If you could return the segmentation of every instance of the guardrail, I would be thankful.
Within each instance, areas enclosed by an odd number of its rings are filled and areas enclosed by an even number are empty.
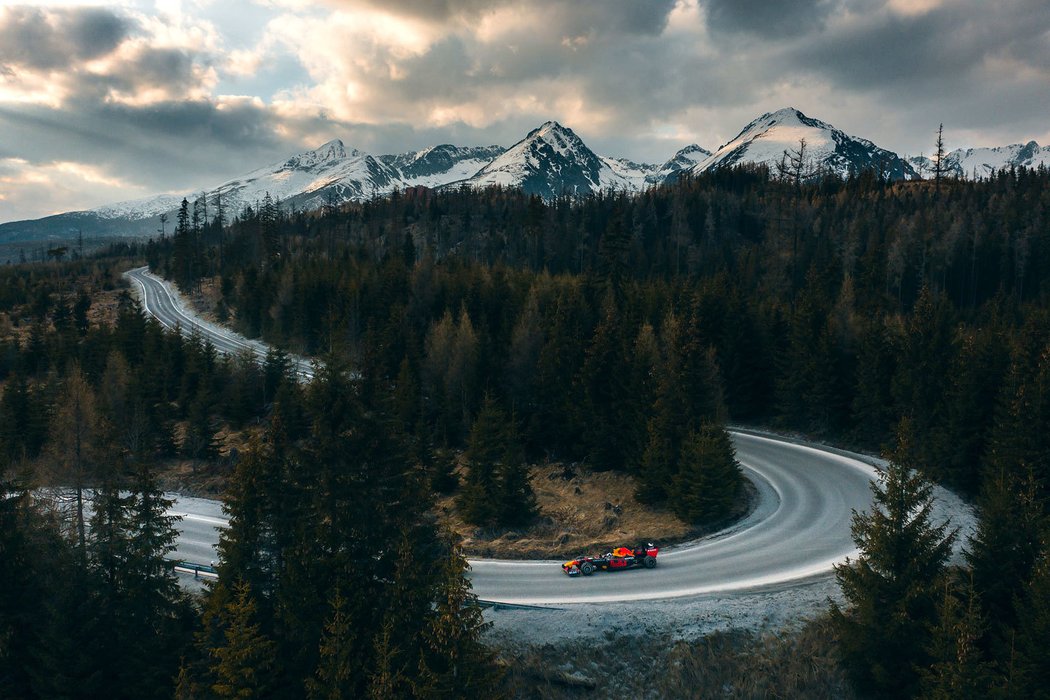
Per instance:
[[[169,564],[172,566],[172,570],[178,573],[194,574],[194,579],[208,578],[206,579],[218,579],[218,573],[214,566],[197,564],[192,562],[172,560],[168,559]]]
[[[506,610],[565,610],[563,608],[539,605],[519,604],[505,603],[478,599],[477,604],[482,608],[490,608],[495,611]]]

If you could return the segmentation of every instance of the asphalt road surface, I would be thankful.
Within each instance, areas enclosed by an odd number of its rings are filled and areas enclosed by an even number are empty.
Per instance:
[[[737,457],[758,492],[758,505],[748,518],[723,532],[688,545],[662,550],[655,568],[568,578],[556,561],[471,560],[470,574],[475,592],[484,600],[518,604],[547,605],[660,599],[778,587],[829,574],[834,564],[857,554],[850,532],[852,510],[866,511],[871,505],[870,483],[877,473],[869,464],[840,454],[773,438],[734,432]],[[145,267],[126,272],[136,287],[145,312],[155,316],[164,326],[208,338],[219,352],[238,354],[249,351],[262,360],[268,347],[193,316],[169,283],[149,273]],[[217,558],[214,549],[223,520],[219,502],[200,499],[181,499],[171,510],[183,516],[176,558],[206,565]],[[294,358],[296,370],[306,379],[312,376],[312,366],[303,358]]]
[[[724,594],[789,585],[831,573],[834,564],[857,554],[850,535],[851,509],[866,510],[872,501],[869,485],[876,472],[863,462],[833,453],[772,438],[733,433],[738,458],[758,492],[759,504],[748,518],[727,530],[694,543],[661,551],[655,570],[642,569],[569,578],[561,571],[560,561],[471,560],[470,575],[475,593],[484,600],[515,604],[550,605],[660,599],[709,594]],[[206,565],[217,559],[214,548],[224,522],[220,502],[201,499],[180,499],[170,511],[183,516],[175,558]]]
[[[146,266],[123,273],[132,281],[132,287],[142,304],[144,312],[154,317],[165,327],[173,330],[177,329],[187,337],[198,335],[209,340],[219,353],[237,356],[246,352],[256,356],[261,363],[266,357],[268,346],[263,343],[248,339],[219,325],[200,318],[191,311],[172,284],[152,274]],[[302,377],[308,379],[313,377],[313,367],[307,359],[289,356],[294,369]]]

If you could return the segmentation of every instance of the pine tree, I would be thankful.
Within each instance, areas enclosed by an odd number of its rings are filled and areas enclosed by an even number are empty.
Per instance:
[[[72,547],[59,531],[57,523],[42,512],[34,502],[27,480],[6,470],[4,461],[0,461],[0,580],[4,583],[0,598],[0,698],[72,696],[77,692],[88,692],[96,687],[90,684],[78,691],[77,681],[84,681],[96,660],[80,642],[79,633],[98,631],[86,624],[94,585],[81,561],[75,560]],[[86,588],[72,589],[77,584],[84,584]]]
[[[845,610],[833,603],[830,613],[838,633],[844,662],[858,691],[875,697],[898,698],[914,694],[919,687],[915,668],[927,665],[931,624],[936,618],[936,604],[955,536],[946,525],[931,522],[932,486],[904,460],[912,452],[910,428],[905,420],[898,436],[898,445],[886,469],[872,486],[874,501],[871,513],[855,513],[852,526],[853,538],[861,552],[858,559],[836,567],[836,577],[848,604]]]
[[[190,290],[193,280],[193,259],[195,252],[193,246],[188,199],[184,198],[181,202],[177,218],[172,249],[172,266],[173,276],[184,290]]]
[[[929,700],[955,700],[959,698],[981,698],[990,696],[994,679],[993,665],[984,658],[980,643],[985,626],[980,611],[980,605],[971,583],[961,599],[953,584],[945,581],[943,596],[937,612],[937,622],[932,631],[929,653],[933,664],[921,670],[922,698]]]
[[[606,299],[604,317],[595,330],[579,377],[582,418],[580,422],[585,428],[584,438],[590,463],[595,470],[623,470],[640,452],[640,445],[632,443],[632,427],[645,418],[631,410],[635,408],[630,391],[630,372],[626,361],[622,325],[618,311],[612,299]]]
[[[211,689],[218,698],[266,698],[272,684],[276,663],[276,645],[262,633],[256,618],[256,607],[249,584],[241,582],[234,585],[234,598],[223,608],[222,625],[224,629],[224,643],[211,651],[215,661],[211,670],[216,680]]]
[[[415,694],[420,697],[467,698],[498,695],[499,674],[491,651],[480,640],[489,624],[484,622],[477,600],[465,575],[467,563],[459,544],[449,539],[448,553],[440,568],[441,578],[437,594],[434,614],[425,631],[426,651],[420,665],[420,682]]]
[[[900,342],[897,370],[892,383],[892,389],[900,415],[910,419],[915,436],[923,436],[908,446],[915,453],[906,457],[923,469],[930,478],[943,476],[944,466],[950,460],[943,438],[947,418],[946,389],[949,385],[951,361],[954,354],[951,311],[945,298],[924,285],[920,291],[913,310],[904,327]]]
[[[390,698],[400,698],[411,697],[411,691],[409,683],[401,669],[398,659],[399,654],[394,642],[393,625],[388,619],[376,637],[374,671],[369,675],[368,697],[374,700],[386,700]]]
[[[529,470],[518,434],[516,416],[512,414],[506,421],[504,429],[504,448],[498,468],[498,489],[496,495],[498,506],[498,519],[501,524],[511,527],[527,525],[536,515],[538,511],[535,495],[529,480]]]
[[[216,436],[216,431],[212,424],[211,412],[213,404],[207,383],[202,382],[195,398],[190,406],[189,411],[185,438],[183,442],[183,453],[194,462],[194,470],[198,463],[214,459],[218,456],[219,446]]]
[[[260,439],[254,438],[242,453],[227,489],[223,510],[230,524],[220,535],[218,547],[219,561],[217,568],[219,575],[219,585],[213,588],[211,598],[215,599],[221,608],[234,591],[223,582],[242,581],[251,588],[254,594],[266,600],[270,599],[276,586],[277,571],[268,534],[273,524],[269,522],[266,500],[269,486],[270,455]]]
[[[677,460],[681,452],[681,443],[685,436],[694,426],[697,416],[693,415],[691,399],[688,395],[684,332],[681,322],[672,311],[665,316],[660,332],[661,361],[656,384],[656,396],[647,427],[647,444],[642,456],[638,479],[638,498],[647,503],[659,503],[666,500],[673,479],[678,470]]]
[[[469,522],[480,525],[495,525],[500,519],[503,507],[500,497],[500,470],[508,449],[506,416],[493,397],[489,394],[484,400],[481,410],[470,431],[468,448],[464,456],[467,464],[467,471],[462,491],[458,499],[458,506],[463,517]]]
[[[945,175],[946,171],[945,159],[946,155],[943,138],[943,122],[939,126],[935,143],[934,162],[934,169],[935,191],[940,192],[941,182]]]
[[[670,503],[678,517],[689,523],[714,523],[727,517],[736,504],[743,486],[743,479],[728,432],[721,426],[706,424],[697,432],[691,432],[683,442],[678,462],[679,470],[674,479],[674,489]]]
[[[263,403],[269,403],[273,401],[281,384],[287,381],[294,381],[291,377],[291,364],[288,354],[280,348],[271,346],[267,352],[263,366],[263,378],[264,382],[263,393]]]
[[[356,638],[359,633],[348,614],[346,607],[346,600],[337,588],[330,602],[330,615],[324,627],[319,650],[320,661],[314,677],[307,679],[306,686],[308,696],[313,700],[337,700],[354,697],[353,689],[360,686],[359,676],[363,660],[356,658]]]
[[[965,554],[972,571],[973,585],[990,626],[991,646],[998,657],[1006,656],[1016,623],[1015,602],[1021,595],[1026,582],[1030,580],[1040,547],[1040,537],[1045,526],[1043,507],[1038,499],[1035,482],[1031,474],[1022,476],[1001,472],[989,474],[978,507],[979,518],[976,531],[970,539]]]
[[[1015,685],[1011,689],[1013,697],[1040,699],[1050,698],[1050,555],[1050,551],[1044,543],[1043,552],[1023,593],[1017,600],[1017,627],[1016,650],[1017,656]]]

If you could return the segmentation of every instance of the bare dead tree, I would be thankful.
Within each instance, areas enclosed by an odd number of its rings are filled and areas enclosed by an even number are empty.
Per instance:
[[[935,190],[939,192],[942,179],[945,173],[944,159],[945,155],[943,137],[943,123],[940,123],[935,144],[934,168]]]

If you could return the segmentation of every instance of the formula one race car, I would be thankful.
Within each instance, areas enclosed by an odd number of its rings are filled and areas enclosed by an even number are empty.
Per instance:
[[[581,575],[588,576],[597,570],[608,571],[616,571],[637,568],[651,569],[656,567],[659,548],[651,543],[633,548],[619,547],[600,556],[592,557],[586,556],[566,562],[562,565],[565,573],[572,577]]]

